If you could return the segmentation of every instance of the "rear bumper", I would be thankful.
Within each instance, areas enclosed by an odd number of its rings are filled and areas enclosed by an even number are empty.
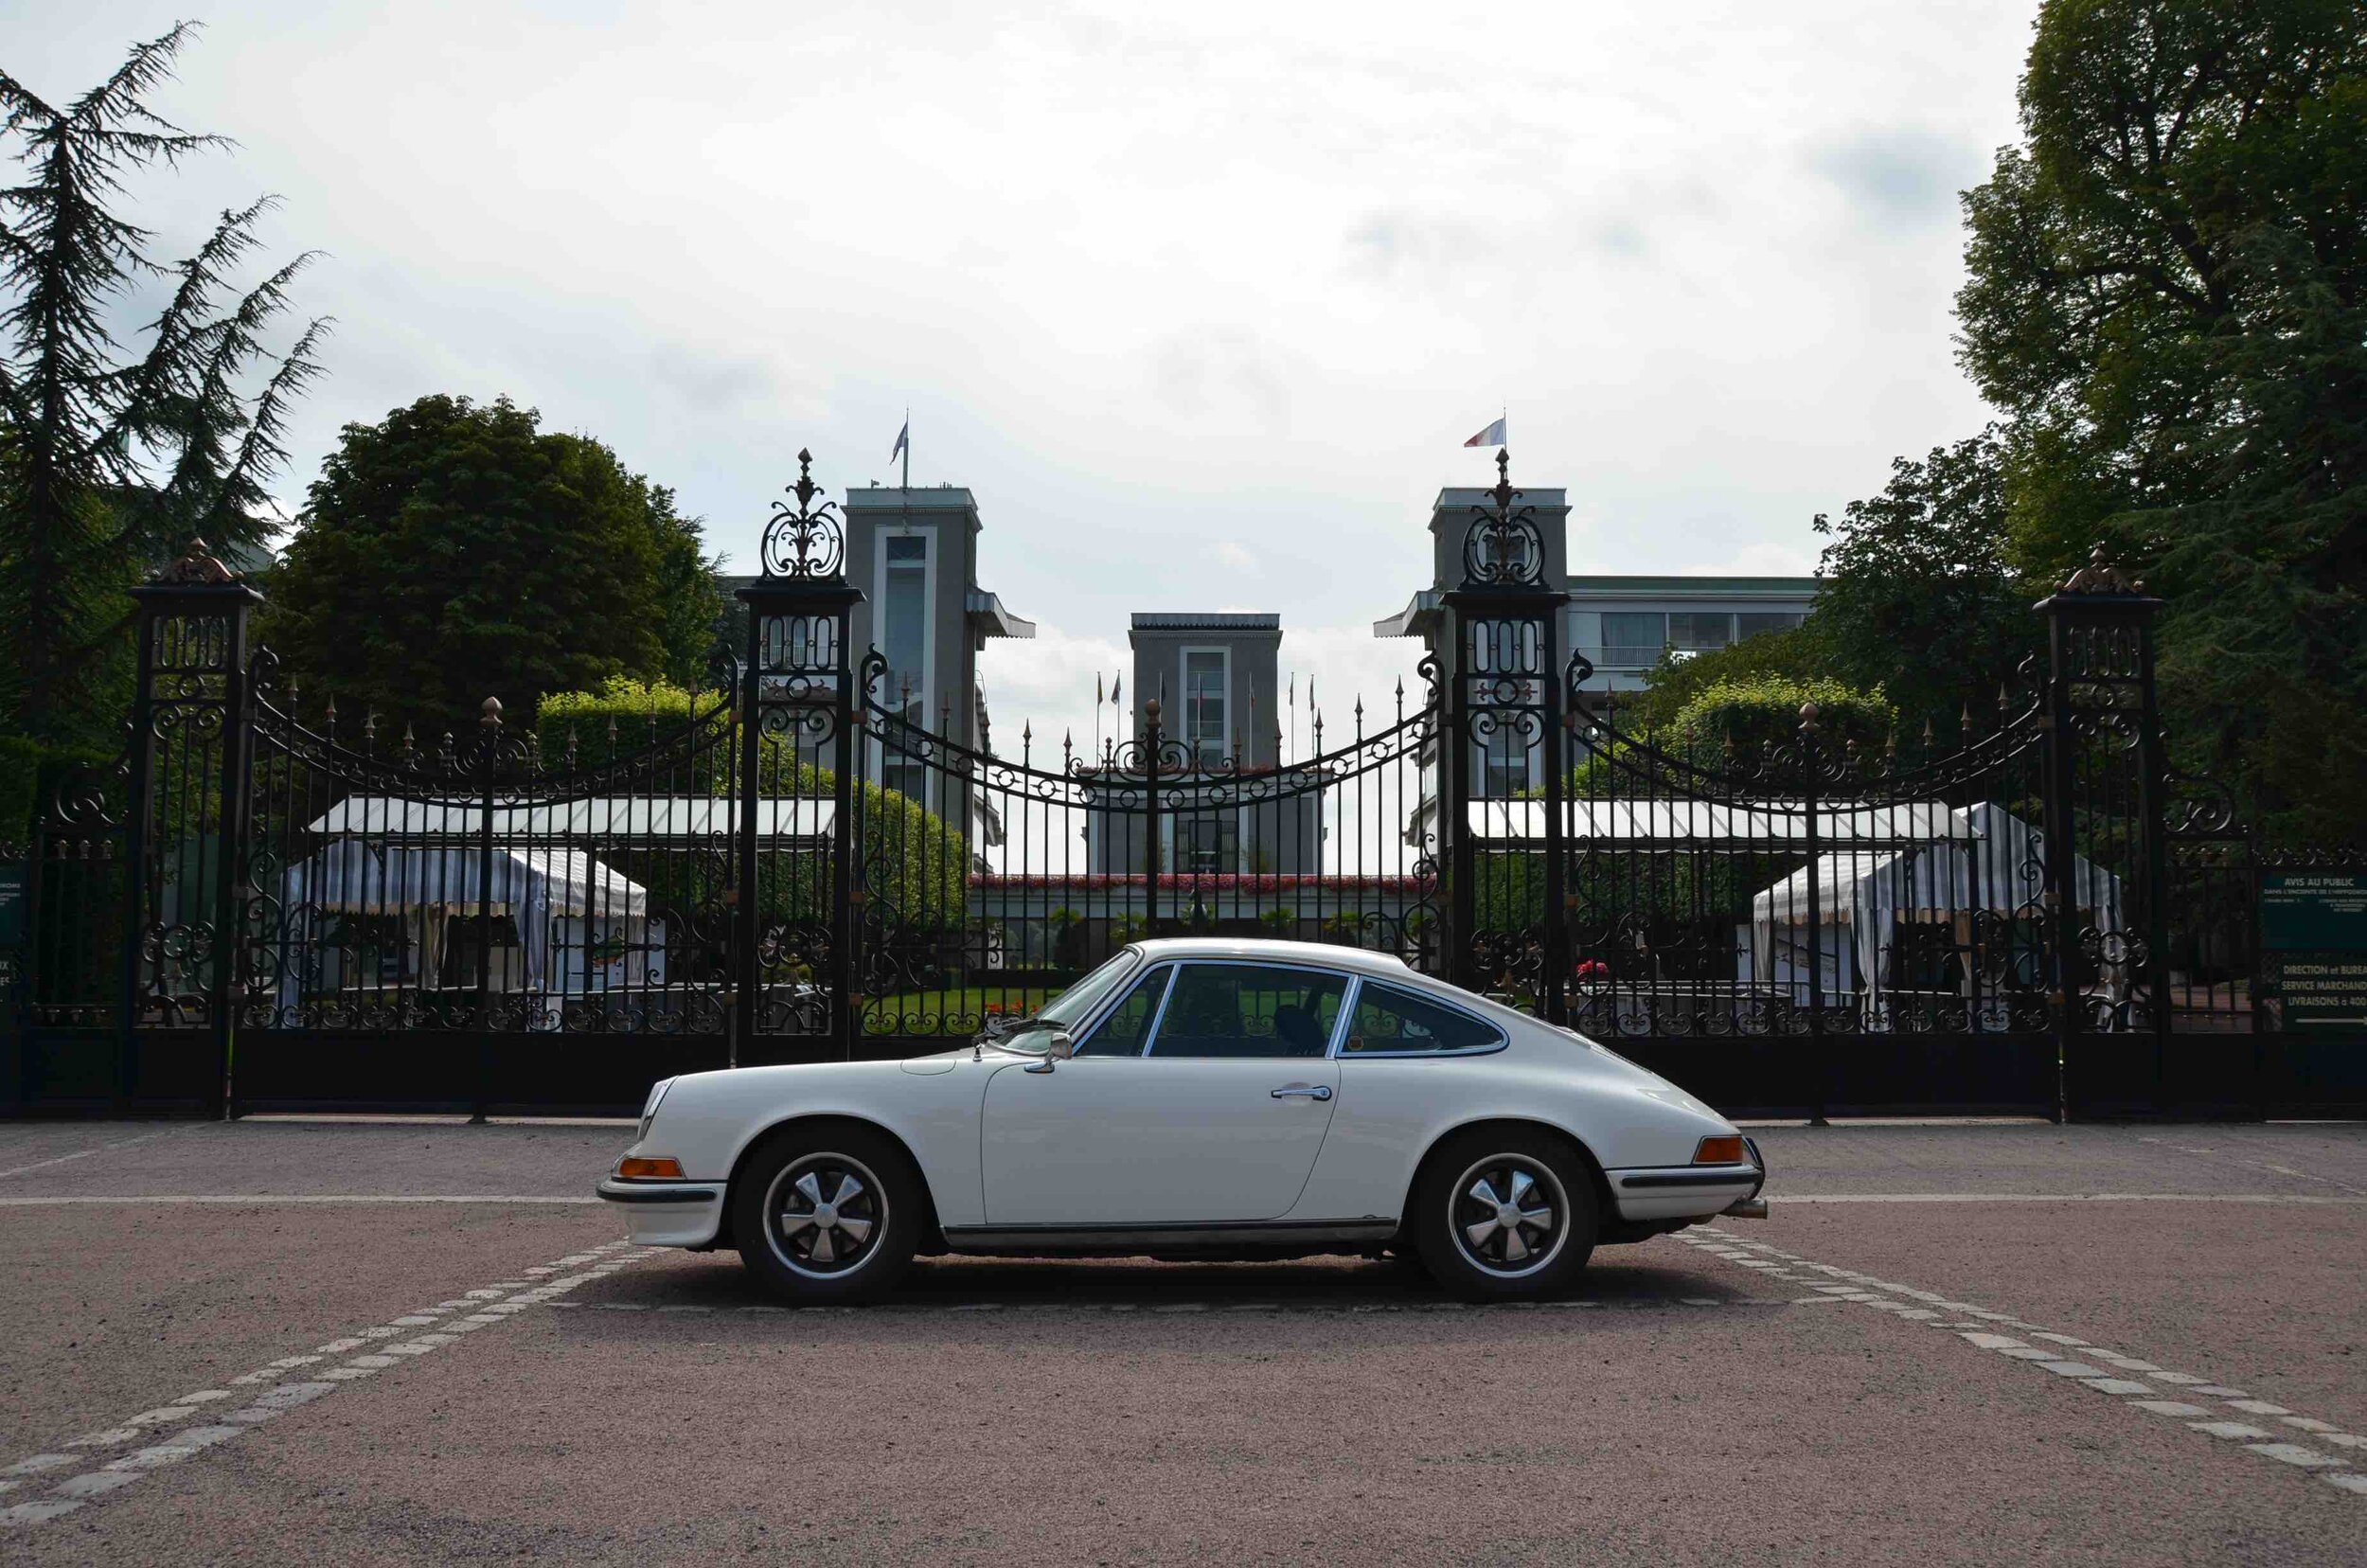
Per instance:
[[[638,1245],[698,1246],[712,1242],[720,1227],[724,1188],[721,1183],[621,1181],[612,1178],[601,1181],[595,1189],[597,1197],[622,1211],[630,1238]]]
[[[1647,1167],[1605,1172],[1622,1219],[1633,1221],[1713,1216],[1758,1196],[1767,1179],[1766,1167],[1753,1140],[1744,1139],[1749,1161],[1732,1166]]]

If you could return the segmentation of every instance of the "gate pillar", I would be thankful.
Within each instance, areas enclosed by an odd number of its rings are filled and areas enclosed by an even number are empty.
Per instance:
[[[2157,703],[2153,623],[2162,602],[2114,566],[2099,543],[2091,559],[2036,609],[2047,618],[2049,665],[2045,814],[2048,938],[2053,956],[2053,998],[2067,1112],[2159,1105],[2173,1010],[2167,984],[2167,766]]]
[[[810,453],[799,451],[800,477],[788,490],[795,503],[775,502],[762,539],[759,579],[735,591],[749,615],[736,709],[738,731],[732,1062],[739,1065],[781,1059],[782,1035],[843,1059],[852,1058],[861,998],[854,994],[859,815],[855,771],[861,757],[849,646],[851,610],[864,598],[844,576],[844,524],[810,477]],[[830,824],[826,846],[812,848],[826,804]],[[792,844],[769,866],[765,844]]]
[[[1566,592],[1547,578],[1545,542],[1537,515],[1508,481],[1508,450],[1498,451],[1499,482],[1472,511],[1463,539],[1461,583],[1444,596],[1449,632],[1442,652],[1448,704],[1439,771],[1439,828],[1446,836],[1450,911],[1449,977],[1471,990],[1531,988],[1541,1018],[1565,1022],[1570,961],[1568,898],[1565,890],[1568,701],[1562,645]],[[1543,806],[1534,850],[1510,847],[1531,817],[1518,803],[1533,799]],[[1497,850],[1484,850],[1476,820],[1483,815],[1496,827]],[[1542,866],[1532,866],[1526,857],[1540,850]]]
[[[260,594],[242,583],[197,539],[182,558],[130,593],[137,605],[137,665],[127,810],[127,891],[116,1094],[119,1112],[138,1097],[182,1097],[187,1076],[143,1059],[142,1033],[204,1025],[208,1040],[197,1095],[211,1116],[227,1114],[236,1020],[242,912],[239,889],[247,864],[252,748],[247,629]]]

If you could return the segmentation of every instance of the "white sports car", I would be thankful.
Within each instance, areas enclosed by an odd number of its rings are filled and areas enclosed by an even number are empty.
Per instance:
[[[1542,1295],[1573,1277],[1598,1243],[1642,1240],[1724,1213],[1763,1214],[1764,1165],[1751,1140],[1687,1093],[1575,1034],[1416,973],[1393,957],[1350,948],[1276,941],[1175,938],[1126,948],[1031,1018],[997,1025],[970,1045],[911,1060],[757,1067],[686,1075],[654,1086],[632,1146],[596,1190],[622,1208],[635,1242],[702,1249],[729,1244],[776,1294],[798,1299],[857,1299],[887,1289],[917,1252],[1243,1257],[1394,1251],[1417,1256],[1445,1287],[1472,1298]]]

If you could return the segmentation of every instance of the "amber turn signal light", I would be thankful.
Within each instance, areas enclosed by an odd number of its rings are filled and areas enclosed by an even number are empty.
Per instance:
[[[1738,1135],[1703,1138],[1699,1144],[1693,1163],[1697,1165],[1727,1165],[1743,1163],[1745,1158],[1742,1138]]]
[[[684,1180],[684,1172],[679,1160],[671,1157],[628,1157],[621,1159],[614,1174],[620,1179]]]

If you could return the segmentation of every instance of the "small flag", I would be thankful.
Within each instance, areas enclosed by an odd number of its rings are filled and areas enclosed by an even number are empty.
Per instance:
[[[1101,676],[1096,671],[1096,702],[1097,705],[1105,701],[1104,684]]]
[[[1506,419],[1501,417],[1462,444],[1466,447],[1475,447],[1505,444]]]
[[[1119,704],[1121,700],[1120,695],[1122,687],[1122,676],[1113,676],[1111,691],[1111,701],[1113,705]]]
[[[909,425],[909,418],[907,418],[896,440],[891,452],[891,461],[908,450]],[[1498,426],[1494,427],[1500,431],[1502,422],[1500,420]]]

